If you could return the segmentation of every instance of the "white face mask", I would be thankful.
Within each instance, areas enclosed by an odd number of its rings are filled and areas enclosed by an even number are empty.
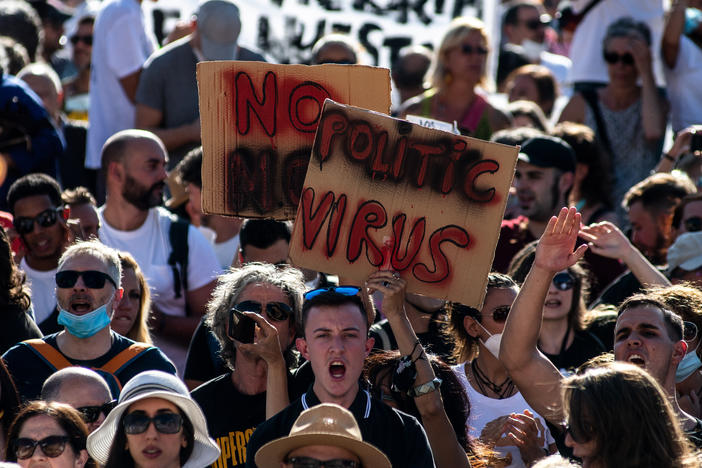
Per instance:
[[[488,331],[476,320],[476,322],[484,331],[491,336],[485,341],[481,341],[486,349],[497,359],[499,359],[499,353],[502,335],[502,333],[492,334]]]
[[[524,53],[529,60],[533,62],[539,62],[541,53],[547,50],[547,46],[545,42],[541,43],[536,42],[528,39],[524,39],[521,45],[523,49]]]

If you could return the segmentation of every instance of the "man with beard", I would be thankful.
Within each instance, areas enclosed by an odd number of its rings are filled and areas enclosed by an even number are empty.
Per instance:
[[[176,239],[173,229],[182,222],[161,206],[165,184],[167,157],[163,143],[152,133],[141,130],[126,130],[117,133],[108,139],[102,151],[102,166],[106,180],[106,202],[100,209],[100,238],[107,245],[131,253],[139,264],[151,288],[152,298],[152,326],[158,342],[177,364],[183,364],[188,343],[204,312],[220,268],[211,245],[195,227],[187,225],[187,241],[174,246]],[[187,249],[186,261],[178,263],[172,259]],[[172,348],[165,349],[166,341]]]
[[[571,147],[559,137],[539,136],[527,140],[521,147],[513,183],[517,195],[520,215],[516,218],[503,221],[493,264],[493,271],[506,273],[511,260],[523,247],[541,236],[551,216],[557,213],[557,209],[566,203],[567,195],[572,187],[576,162],[575,155]]]
[[[25,401],[38,399],[43,385],[47,378],[59,369],[72,366],[88,367],[100,371],[116,397],[120,389],[130,378],[146,370],[160,370],[175,374],[174,365],[155,347],[124,338],[111,330],[110,320],[122,296],[120,263],[117,253],[112,249],[94,240],[81,242],[70,246],[60,258],[55,278],[56,298],[60,311],[58,321],[64,328],[59,333],[48,335],[41,339],[24,341],[9,349],[2,357],[17,387],[20,397]]]
[[[631,241],[654,265],[662,265],[666,263],[666,253],[673,240],[672,223],[675,209],[684,197],[698,192],[695,185],[687,176],[668,173],[656,173],[631,187],[624,197],[623,204],[627,211],[631,228]]]
[[[45,174],[36,173],[24,176],[14,182],[8,191],[7,202],[10,211],[14,217],[14,229],[22,241],[24,255],[19,265],[26,275],[28,284],[31,289],[31,300],[34,311],[34,319],[44,334],[53,333],[62,329],[57,323],[56,299],[54,292],[55,282],[54,278],[61,255],[68,244],[69,234],[63,212],[60,187],[56,180]]]

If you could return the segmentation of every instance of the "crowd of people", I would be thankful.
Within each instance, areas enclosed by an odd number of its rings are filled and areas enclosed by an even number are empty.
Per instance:
[[[702,89],[696,81],[702,71],[702,0],[512,0],[499,3],[500,35],[494,36],[479,18],[457,16],[432,48],[415,45],[400,49],[392,64],[393,116],[416,115],[445,122],[465,136],[521,147],[481,308],[408,292],[402,272],[380,269],[358,285],[344,285],[344,271],[318,272],[292,265],[288,256],[293,221],[224,217],[202,211],[202,153],[196,66],[206,60],[269,61],[265,53],[238,44],[241,28],[253,26],[235,0],[202,0],[191,18],[179,21],[160,45],[146,24],[140,0],[2,0],[0,8],[0,440],[0,466],[102,467],[417,468],[505,467],[702,467],[702,194]],[[364,65],[364,50],[351,36],[338,32],[322,36],[310,47],[308,64]],[[495,73],[488,70],[488,55],[496,56]]]

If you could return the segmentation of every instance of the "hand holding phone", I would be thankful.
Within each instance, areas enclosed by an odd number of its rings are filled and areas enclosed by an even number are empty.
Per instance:
[[[254,338],[256,322],[254,320],[235,308],[230,309],[228,336],[233,340],[246,344],[254,342]]]

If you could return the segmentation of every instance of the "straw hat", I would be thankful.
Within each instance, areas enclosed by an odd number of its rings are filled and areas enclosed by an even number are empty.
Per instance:
[[[343,448],[355,454],[360,460],[364,468],[391,468],[391,464],[385,454],[371,444],[363,442],[359,427],[352,413],[339,405],[328,403],[323,403],[303,411],[295,422],[288,436],[274,440],[262,446],[255,455],[255,461],[258,467],[269,467],[278,466],[291,451],[307,446],[316,445],[325,445]]]
[[[200,468],[210,465],[219,458],[220,450],[215,442],[208,436],[206,420],[199,406],[191,397],[185,385],[176,376],[160,371],[152,370],[140,373],[127,382],[121,392],[117,405],[109,414],[101,426],[88,436],[87,447],[90,456],[102,466],[107,462],[112,443],[123,415],[130,405],[138,401],[149,398],[161,398],[172,402],[185,414],[192,424],[194,431],[194,445],[192,453],[183,467],[188,468]]]

